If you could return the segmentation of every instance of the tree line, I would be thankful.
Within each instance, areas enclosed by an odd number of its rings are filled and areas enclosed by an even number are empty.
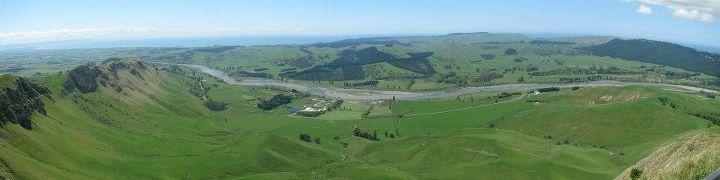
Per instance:
[[[355,82],[344,82],[344,87],[352,87],[369,86],[376,87],[379,83],[379,81],[375,80],[367,80],[369,81]]]
[[[355,127],[354,129],[353,127],[353,134],[354,136],[364,138],[369,140],[376,141],[380,140],[377,135],[377,131],[374,131],[371,135],[368,131],[364,131],[359,128]]]
[[[262,100],[259,104],[258,102],[257,107],[262,109],[265,110],[270,110],[283,105],[288,104],[292,102],[292,96],[282,94],[278,94],[267,100]]]

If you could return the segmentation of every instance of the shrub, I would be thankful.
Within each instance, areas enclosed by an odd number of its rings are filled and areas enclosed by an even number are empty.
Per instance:
[[[668,98],[666,97],[660,97],[658,98],[659,100],[662,104],[662,105],[666,105],[667,101],[668,103]]]
[[[634,168],[631,170],[630,177],[632,180],[636,180],[640,178],[643,172],[641,172],[643,171],[636,168]]]
[[[311,139],[310,135],[306,134],[307,133],[303,133],[299,135],[300,140],[307,142],[312,142]],[[318,140],[319,142],[319,139]]]

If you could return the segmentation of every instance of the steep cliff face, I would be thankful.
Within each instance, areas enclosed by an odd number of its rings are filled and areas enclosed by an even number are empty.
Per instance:
[[[30,82],[22,78],[11,75],[0,75],[0,127],[2,127],[8,123],[18,124],[28,130],[34,128],[31,119],[33,112],[37,112],[44,115],[47,115],[42,98],[44,96],[49,99],[51,98],[49,95],[50,91],[46,88]]]

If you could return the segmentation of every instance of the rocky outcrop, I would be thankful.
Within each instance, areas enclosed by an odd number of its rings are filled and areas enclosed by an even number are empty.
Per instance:
[[[2,75],[0,81],[5,81],[1,84],[5,85],[0,93],[0,127],[4,126],[8,123],[18,124],[24,128],[29,130],[33,128],[33,125],[31,119],[33,112],[39,112],[40,114],[47,115],[42,98],[42,96],[49,98],[50,91],[46,88],[30,82],[28,82],[23,78],[10,75]]]
[[[110,87],[117,92],[121,92],[126,88],[121,81],[121,79],[128,79],[128,77],[122,77],[128,73],[133,76],[131,79],[138,79],[145,80],[144,74],[158,74],[157,70],[141,61],[132,60],[128,61],[109,60],[100,65],[91,64],[81,65],[70,71],[64,85],[63,94],[68,94],[77,91],[84,93],[89,93],[96,92],[103,87]]]

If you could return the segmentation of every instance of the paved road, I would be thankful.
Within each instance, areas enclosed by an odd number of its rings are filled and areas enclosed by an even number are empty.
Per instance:
[[[375,90],[348,89],[328,87],[323,87],[309,84],[305,84],[294,82],[288,82],[271,79],[261,78],[247,78],[237,79],[229,76],[222,71],[202,65],[188,64],[179,64],[181,65],[197,69],[224,81],[229,84],[256,86],[267,86],[289,88],[307,92],[311,94],[331,98],[350,100],[362,100],[391,99],[394,97],[400,100],[409,100],[432,99],[452,97],[467,94],[482,92],[492,92],[518,90],[527,90],[551,87],[559,87],[563,88],[576,86],[581,87],[621,86],[634,85],[645,85],[656,86],[680,89],[690,91],[703,91],[707,92],[718,93],[717,91],[703,88],[689,86],[653,83],[626,82],[612,81],[596,81],[583,83],[561,84],[512,84],[492,86],[470,87],[444,91],[426,92],[381,91]]]

